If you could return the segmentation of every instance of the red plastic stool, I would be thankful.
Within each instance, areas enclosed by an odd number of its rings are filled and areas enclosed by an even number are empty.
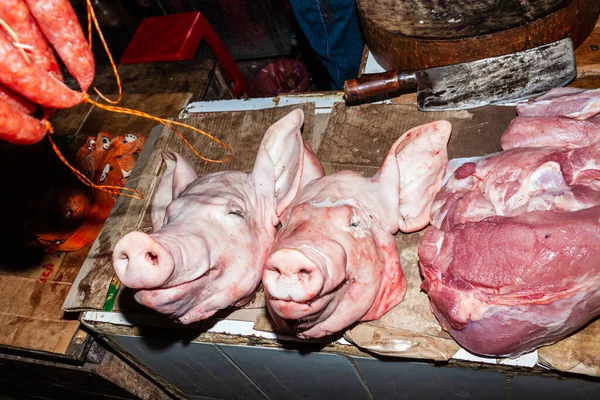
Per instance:
[[[121,64],[127,64],[149,62],[173,61],[194,59],[196,51],[201,41],[205,38],[210,48],[225,71],[227,78],[235,83],[233,90],[235,97],[240,98],[244,93],[250,96],[250,86],[229,53],[204,16],[198,11],[163,16],[144,18],[141,22],[128,46],[120,60]]]

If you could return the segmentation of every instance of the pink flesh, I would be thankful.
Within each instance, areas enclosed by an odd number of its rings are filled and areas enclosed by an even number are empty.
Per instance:
[[[309,200],[313,204],[305,203],[296,205],[283,219],[283,224],[263,273],[263,284],[269,296],[269,308],[274,316],[287,320],[302,320],[294,329],[300,329],[299,337],[320,337],[332,334],[365,317],[376,301],[381,291],[385,292],[386,298],[377,301],[377,309],[382,308],[379,303],[385,303],[383,314],[402,300],[405,290],[405,283],[400,266],[393,236],[388,232],[383,232],[375,214],[376,210],[358,210],[340,201],[340,206],[328,205],[327,195],[332,193],[325,188],[333,188],[337,173],[316,181],[307,187],[308,192],[324,194]],[[365,181],[355,187],[368,188],[375,185],[366,178],[354,176]],[[388,239],[388,243],[378,243],[375,231]],[[349,222],[353,216],[359,220],[356,227],[350,227]],[[383,273],[387,266],[395,270]],[[393,264],[388,266],[386,262],[391,259]],[[288,322],[282,321],[280,325],[285,326]]]
[[[590,90],[585,90],[575,89],[571,91],[566,91],[562,88],[555,93],[551,91],[543,97],[517,106],[517,112],[519,116],[537,117],[565,117],[577,119],[587,119],[592,117],[600,112],[600,89]]]
[[[403,139],[397,150],[401,178],[400,209],[400,230],[404,232],[411,232],[421,229],[429,224],[429,214],[435,196],[440,189],[445,168],[448,160],[447,145],[451,131],[451,124],[446,121],[437,121],[432,123],[414,128],[403,135]]]
[[[494,356],[515,356],[558,341],[581,327],[600,313],[600,156],[600,148],[589,128],[596,124],[596,120],[574,121],[554,117],[551,112],[548,117],[517,117],[502,139],[503,146],[511,149],[483,157],[450,160],[447,167],[443,186],[432,206],[432,226],[426,230],[419,248],[421,271],[424,277],[422,287],[429,296],[432,309],[443,327],[465,348],[476,353]],[[568,105],[568,113],[583,115],[590,110],[590,103],[581,103],[577,109],[574,102],[565,103],[564,98],[591,99],[597,97],[597,91],[562,91],[547,94],[545,101],[557,110]],[[534,110],[535,102],[526,112]]]
[[[148,235],[141,232],[132,232],[119,241],[116,246],[114,252],[114,267],[122,283],[126,286],[134,289],[141,288],[155,288],[164,285],[171,277],[174,271],[174,260],[170,252],[166,248],[155,241]],[[139,268],[130,268],[129,264],[139,266]]]
[[[569,213],[547,211],[525,213],[515,217],[492,217],[480,222],[457,225],[443,231],[431,226],[426,230],[419,252],[424,279],[423,288],[429,295],[436,315],[444,327],[466,348],[476,353],[500,356],[515,356],[539,346],[553,343],[582,326],[600,312],[600,206]]]
[[[292,331],[302,338],[327,336],[346,328],[356,322],[379,318],[402,301],[406,289],[394,236],[399,229],[419,229],[428,223],[429,206],[435,194],[432,188],[440,186],[446,159],[446,148],[451,126],[443,120],[410,130],[400,137],[390,150],[377,174],[371,179],[350,171],[343,171],[314,180],[303,189],[282,218],[282,225],[265,266],[263,281],[269,311],[279,329]],[[401,170],[410,164],[417,165],[417,170],[410,172]]]
[[[152,223],[154,232],[148,235],[135,231],[123,237],[114,249],[113,262],[117,275],[125,285],[138,290],[135,298],[141,303],[160,312],[174,316],[185,324],[209,317],[219,310],[246,301],[254,292],[259,284],[264,263],[275,236],[275,227],[279,222],[278,209],[285,210],[300,188],[305,159],[314,162],[311,149],[304,146],[300,133],[303,122],[302,110],[294,110],[269,128],[259,150],[253,171],[248,173],[230,171],[215,173],[198,178],[190,165],[176,153],[165,153],[164,158],[167,168],[153,198]]]
[[[494,215],[514,216],[526,211],[543,210],[575,210],[592,206],[600,200],[600,194],[588,185],[600,176],[600,147],[586,147],[577,149],[545,148],[514,149],[479,158],[469,159],[453,159],[448,165],[444,186],[437,195],[431,210],[431,224],[437,227],[449,226],[470,221],[478,221]]]
[[[600,142],[600,116],[584,120],[577,120],[564,117],[524,117],[518,116],[511,123],[507,130],[503,135],[501,141],[502,150],[507,150],[515,148],[534,147],[546,147],[544,146],[572,148],[587,146]]]

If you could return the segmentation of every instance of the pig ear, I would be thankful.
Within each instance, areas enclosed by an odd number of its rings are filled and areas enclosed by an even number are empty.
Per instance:
[[[166,168],[154,194],[151,213],[153,230],[155,231],[162,228],[167,206],[180,195],[183,190],[193,181],[198,177],[193,169],[179,154],[169,151],[165,151],[162,156],[166,166]]]
[[[436,195],[440,190],[445,169],[448,162],[447,146],[452,127],[449,121],[440,120],[413,128],[402,135],[393,145],[388,158],[394,153],[400,175],[400,191],[397,205],[398,213],[398,228],[404,232],[411,232],[419,230],[426,226],[430,220],[430,209]],[[381,171],[386,167],[385,163],[379,173],[384,174],[388,171]]]
[[[269,127],[261,143],[252,173],[252,177],[256,186],[257,194],[268,202],[274,201],[271,205],[275,210],[277,216],[280,216],[291,203],[303,185],[322,174],[322,168],[321,164],[303,141],[300,130],[304,121],[304,115],[302,109],[296,109],[291,112]],[[307,170],[307,176],[303,179],[305,163]]]
[[[397,220],[397,211],[399,207],[400,195],[400,172],[397,158],[396,157],[396,150],[400,145],[402,136],[391,147],[382,165],[372,179],[372,181],[378,184],[379,192],[379,196],[385,209],[390,211],[393,216],[383,221],[385,229],[392,233],[396,233],[398,229]]]

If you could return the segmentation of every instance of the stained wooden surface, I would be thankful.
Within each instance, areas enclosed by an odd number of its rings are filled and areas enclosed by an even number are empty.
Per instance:
[[[164,108],[157,107],[145,108],[155,95],[191,93],[190,102],[207,99],[212,100],[233,97],[228,91],[227,83],[222,79],[222,73],[217,70],[218,65],[214,56],[209,54],[206,59],[196,60],[186,60],[174,62],[127,64],[118,65],[118,70],[124,96],[123,100],[119,106],[137,109],[163,117],[176,117],[179,111],[171,108],[172,104],[179,104],[178,99],[171,103],[168,96],[163,96]],[[103,125],[114,121],[120,121],[116,114],[100,110],[89,104],[83,103],[72,108],[57,110],[49,119],[55,130],[55,134],[59,136],[72,136],[79,133],[90,114],[92,118],[87,125],[85,134],[95,135],[94,130],[98,132]],[[116,78],[111,65],[97,65],[93,84],[102,94],[113,100],[117,98],[118,91]],[[65,76],[65,83],[72,88],[78,88],[77,83],[69,76]],[[102,102],[94,90],[90,88],[89,93],[93,100]],[[135,124],[143,124],[141,118],[136,117]],[[148,130],[152,128],[157,123],[150,123]],[[97,129],[93,129],[98,123],[102,124]]]
[[[519,51],[549,43],[570,36],[577,48],[593,30],[600,13],[600,3],[596,0],[544,0],[522,1],[518,0],[492,1],[441,2],[433,0],[357,0],[357,5],[366,42],[378,63],[387,70],[398,69],[418,69],[474,60]]]
[[[209,114],[184,120],[184,122],[207,131],[229,144],[234,152],[234,157],[228,163],[206,163],[195,156],[180,138],[170,130],[162,130],[154,143],[154,137],[149,139],[126,186],[140,190],[145,196],[143,201],[126,198],[120,198],[106,224],[94,243],[77,279],[63,304],[63,309],[70,310],[101,309],[105,301],[108,288],[114,273],[112,265],[112,251],[117,241],[128,232],[135,230],[150,230],[151,224],[150,213],[152,196],[163,172],[162,151],[168,149],[180,153],[194,168],[200,174],[226,170],[250,171],[263,136],[269,126],[297,106],[291,106],[252,111]],[[221,146],[193,132],[181,132],[205,157],[221,158],[226,154]],[[312,137],[312,131],[314,124],[314,103],[302,104],[305,115],[305,123],[302,135],[309,141]]]
[[[185,92],[193,93],[190,101],[201,101],[204,97],[208,88],[217,63],[215,59],[213,57],[200,60],[186,60],[171,62],[128,64],[119,65],[118,69],[122,82],[124,93],[131,94],[180,93]],[[117,93],[117,85],[112,69],[108,66],[99,66],[93,83],[103,94],[110,93]]]

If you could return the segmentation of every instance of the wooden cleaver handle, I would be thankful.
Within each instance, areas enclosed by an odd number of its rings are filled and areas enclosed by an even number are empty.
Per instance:
[[[345,99],[349,102],[355,102],[361,100],[402,90],[415,90],[417,87],[416,73],[412,72],[405,72],[399,73],[396,71],[389,71],[387,72],[372,74],[365,74],[358,78],[354,79],[346,80],[344,84]]]

